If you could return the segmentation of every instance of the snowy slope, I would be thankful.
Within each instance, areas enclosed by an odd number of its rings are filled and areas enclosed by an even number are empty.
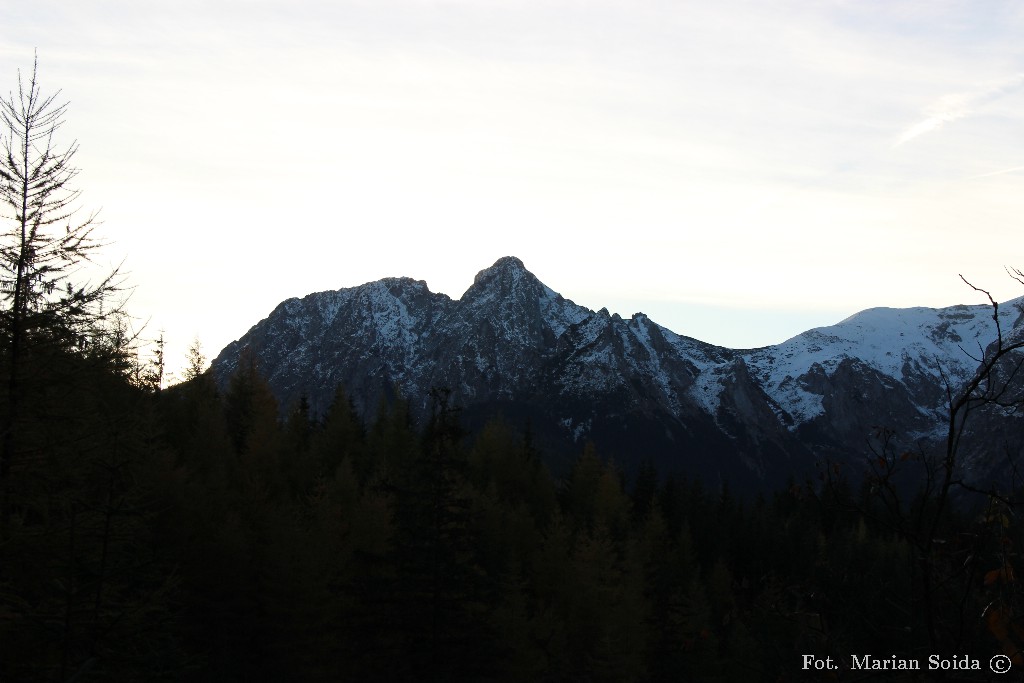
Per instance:
[[[919,307],[902,309],[874,308],[860,312],[835,325],[812,329],[780,344],[744,352],[743,357],[768,394],[791,414],[798,423],[824,414],[821,394],[810,389],[801,379],[819,370],[831,377],[844,359],[856,359],[897,383],[921,382],[923,376],[940,388],[947,379],[955,387],[972,376],[986,347],[998,337],[990,305],[956,306],[938,309]],[[1012,330],[1021,315],[1022,297],[1000,306],[1000,323],[1005,333]],[[941,409],[941,405],[930,402],[920,408],[927,410]]]

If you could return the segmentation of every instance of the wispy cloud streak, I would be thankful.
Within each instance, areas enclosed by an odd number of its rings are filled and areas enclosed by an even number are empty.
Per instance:
[[[949,123],[962,119],[975,113],[979,107],[1001,98],[1024,85],[1024,73],[1020,73],[987,85],[972,92],[947,94],[943,96],[924,109],[925,118],[907,128],[892,146],[897,147],[925,134],[939,130]]]
[[[975,180],[1006,174],[1024,171],[1024,165],[1022,165],[982,174],[969,177],[969,180]]]

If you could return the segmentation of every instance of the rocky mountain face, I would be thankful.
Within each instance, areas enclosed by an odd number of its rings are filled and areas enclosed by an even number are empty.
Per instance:
[[[684,473],[743,489],[768,489],[812,471],[822,459],[849,461],[865,456],[867,439],[878,426],[897,430],[904,447],[932,448],[944,434],[948,384],[954,391],[977,371],[977,358],[997,335],[990,306],[865,310],[835,325],[807,331],[781,344],[747,351],[723,348],[673,333],[638,312],[628,319],[579,306],[545,286],[514,257],[506,257],[480,272],[460,300],[429,291],[425,282],[391,277],[352,288],[287,300],[216,357],[212,368],[222,386],[235,369],[242,350],[249,346],[282,407],[306,397],[315,415],[325,413],[340,382],[363,416],[371,418],[382,398],[404,395],[418,418],[427,415],[431,387],[448,387],[470,426],[498,414],[517,425],[528,421],[539,442],[553,452],[572,454],[588,439],[628,471],[648,459],[663,473]],[[1016,334],[1023,329],[1020,299],[999,307],[1003,334]]]

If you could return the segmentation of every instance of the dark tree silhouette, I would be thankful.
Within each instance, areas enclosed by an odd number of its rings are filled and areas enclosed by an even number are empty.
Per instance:
[[[17,94],[0,101],[0,147],[3,155],[0,161],[0,300],[3,304],[0,326],[6,388],[0,452],[0,540],[7,534],[11,501],[9,480],[17,452],[24,383],[32,378],[26,361],[35,346],[55,346],[81,350],[102,335],[103,320],[118,317],[122,309],[115,301],[121,282],[117,267],[94,283],[85,279],[82,271],[104,244],[93,235],[96,215],[78,216],[79,191],[71,185],[78,172],[72,163],[78,147],[74,141],[62,149],[55,139],[68,105],[57,100],[58,93],[44,97],[38,82],[38,58],[26,83],[19,72]],[[121,334],[114,345],[124,348],[127,339]]]

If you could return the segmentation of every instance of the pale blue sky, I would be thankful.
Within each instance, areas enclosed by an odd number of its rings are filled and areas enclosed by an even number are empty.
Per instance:
[[[196,334],[212,356],[287,297],[355,285],[389,275],[408,275],[456,298],[499,256],[515,254],[548,285],[580,304],[628,315],[638,310],[679,333],[731,347],[771,344],[871,306],[938,306],[978,301],[956,276],[961,272],[1006,300],[1022,293],[1002,272],[1003,265],[1024,266],[1019,239],[1024,196],[1024,3],[991,1],[762,1],[386,0],[325,2],[153,2],[36,0],[0,8],[0,90],[10,91],[38,48],[42,87],[71,101],[65,133],[78,140],[84,208],[100,208],[113,263],[124,257],[136,288],[131,309],[167,332],[173,364]]]

